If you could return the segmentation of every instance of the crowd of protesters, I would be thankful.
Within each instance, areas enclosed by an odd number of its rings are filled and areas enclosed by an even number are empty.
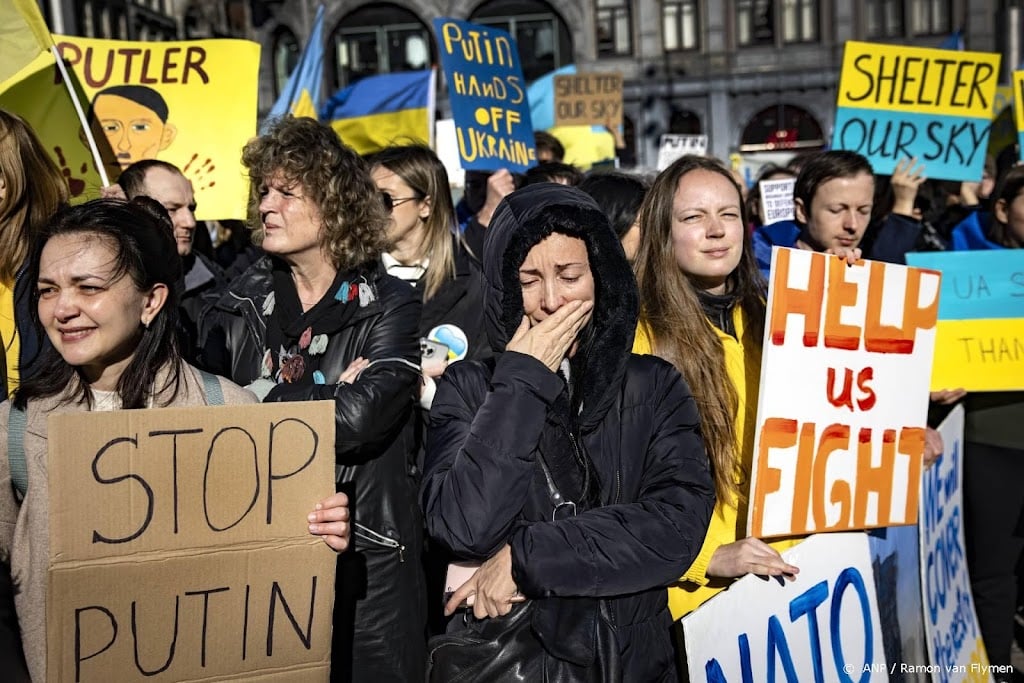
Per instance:
[[[239,150],[251,184],[247,225],[223,221],[210,230],[196,219],[192,184],[178,168],[159,160],[137,160],[101,198],[69,207],[67,183],[23,120],[0,110],[0,329],[6,401],[0,407],[0,664],[6,680],[46,680],[47,414],[63,412],[329,399],[335,406],[336,495],[310,503],[309,530],[338,552],[331,679],[382,682],[443,679],[448,666],[459,666],[469,680],[498,680],[510,670],[522,680],[676,681],[685,676],[673,623],[746,574],[795,578],[800,570],[780,554],[801,539],[756,539],[745,534],[771,252],[774,245],[902,264],[910,251],[1012,249],[1024,246],[1024,170],[1000,158],[974,183],[928,181],[926,166],[906,158],[889,177],[877,177],[867,159],[853,152],[830,151],[798,156],[790,167],[765,167],[757,179],[794,178],[793,220],[762,225],[758,186],[744,188],[726,165],[709,157],[683,156],[661,172],[581,171],[565,163],[556,137],[538,133],[538,164],[521,177],[506,170],[467,174],[465,192],[456,205],[445,169],[430,147],[404,143],[362,159],[322,123],[289,115]],[[931,428],[957,403],[965,404],[965,534],[974,601],[990,664],[1009,665],[1024,537],[1024,393],[970,393],[950,387],[906,400],[930,404]],[[476,663],[452,662],[445,649],[461,632],[489,638],[491,624],[525,625],[509,648]],[[9,464],[9,434],[20,428],[28,479],[19,481]],[[463,583],[447,585],[449,563],[477,566]],[[934,461],[943,446],[930,428],[924,460]],[[424,353],[436,342],[445,356],[428,365]]]

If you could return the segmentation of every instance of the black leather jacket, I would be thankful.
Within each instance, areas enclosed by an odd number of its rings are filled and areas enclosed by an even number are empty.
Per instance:
[[[421,305],[414,290],[373,263],[361,270],[376,299],[359,308],[342,328],[329,336],[319,367],[329,383],[300,386],[288,392],[273,392],[274,400],[334,400],[336,421],[335,445],[340,488],[349,494],[354,527],[352,548],[339,556],[332,680],[410,681],[423,679],[425,595],[421,566],[422,520],[418,505],[412,413],[420,382],[418,333]],[[272,261],[269,256],[258,261],[230,284],[225,292],[204,311],[200,324],[203,366],[244,386],[260,378],[267,337],[264,305],[273,289]],[[353,384],[333,384],[350,362],[361,356],[373,362]],[[404,644],[397,650],[390,647],[392,641]]]

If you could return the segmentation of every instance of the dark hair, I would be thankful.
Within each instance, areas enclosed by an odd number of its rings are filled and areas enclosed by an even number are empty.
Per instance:
[[[168,120],[169,110],[165,100],[159,92],[146,86],[138,85],[117,85],[99,91],[93,96],[90,111],[90,119],[93,115],[96,101],[102,95],[111,95],[125,98],[153,111],[164,124]]]
[[[535,148],[538,158],[541,150],[551,151],[552,161],[563,162],[565,155],[565,149],[562,143],[553,135],[544,131],[535,131],[534,136]]]
[[[743,249],[736,267],[727,278],[728,289],[745,315],[746,323],[742,341],[749,354],[760,354],[765,318],[765,283],[754,258],[741,189],[732,173],[719,160],[688,154],[677,160],[657,176],[640,210],[641,233],[640,246],[634,263],[641,302],[641,319],[649,331],[653,352],[675,366],[691,388],[701,419],[701,426],[714,476],[716,493],[720,500],[734,500],[740,493],[736,477],[747,475],[742,471],[741,444],[737,443],[735,424],[744,417],[736,414],[739,395],[728,374],[723,344],[711,326],[697,293],[700,288],[679,266],[673,244],[673,206],[679,186],[692,171],[704,171],[721,175],[735,189],[743,227]]]
[[[182,171],[175,165],[168,162],[155,159],[144,159],[133,163],[122,171],[118,179],[118,183],[124,191],[128,199],[143,195],[148,196],[149,194],[146,188],[145,181],[146,175],[152,168],[159,168],[184,177]]]
[[[621,240],[636,221],[641,206],[649,186],[643,179],[635,175],[616,171],[589,173],[577,186],[592,197],[608,217],[617,236]]]
[[[525,173],[525,179],[523,185],[527,185],[545,182],[553,182],[573,186],[577,186],[582,179],[582,173],[574,166],[560,162],[552,161],[550,162],[542,162],[528,169]]]
[[[1009,207],[1024,189],[1024,166],[1015,166],[1006,173],[1000,180],[993,194],[994,199],[993,208],[1002,201],[1006,206],[1005,210],[1009,212]],[[1019,248],[1023,245],[1021,238],[1017,236],[1011,226],[998,220],[993,216],[989,237],[992,241],[1006,248]]]
[[[819,187],[824,183],[836,178],[849,178],[865,173],[873,177],[873,170],[868,160],[858,153],[845,150],[831,150],[818,153],[806,159],[796,181],[794,189],[794,201],[802,201],[805,213],[810,216],[812,200]]]
[[[77,234],[94,236],[115,252],[115,266],[111,282],[128,277],[140,292],[158,284],[165,284],[169,294],[163,306],[147,327],[143,327],[133,357],[118,381],[117,391],[124,409],[146,408],[151,396],[164,395],[164,406],[175,398],[179,389],[182,365],[176,335],[182,271],[170,220],[162,206],[148,197],[139,197],[130,201],[114,199],[97,199],[59,211],[42,230],[32,249],[27,273],[28,281],[33,283],[31,317],[44,338],[45,334],[38,316],[39,293],[33,286],[38,281],[41,255],[49,240],[57,236]],[[68,393],[65,402],[79,401],[91,406],[91,397],[79,368],[69,365],[51,344],[45,344],[34,373],[20,385],[15,394],[14,405],[24,408],[30,400]],[[167,368],[171,370],[166,386],[155,388],[157,374]]]
[[[255,244],[261,244],[265,233],[259,211],[262,191],[275,174],[280,174],[286,182],[298,184],[318,207],[322,220],[320,242],[325,254],[335,268],[344,270],[379,258],[387,243],[386,230],[389,220],[381,197],[371,177],[366,162],[349,147],[343,144],[333,129],[310,118],[287,115],[272,122],[265,134],[249,141],[243,149],[242,160],[247,169],[251,183],[249,203],[249,222]]]

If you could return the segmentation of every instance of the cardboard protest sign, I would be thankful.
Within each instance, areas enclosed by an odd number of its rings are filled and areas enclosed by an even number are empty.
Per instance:
[[[156,158],[177,165],[193,183],[198,219],[245,219],[249,183],[240,161],[242,147],[255,134],[259,56],[259,44],[240,40],[210,40],[167,42],[119,41],[54,35],[56,45],[76,80],[111,182],[130,164],[141,159]],[[77,117],[55,119],[51,117],[39,123],[32,121],[37,133],[58,160],[73,176],[87,175],[92,162]],[[32,100],[49,91],[40,85],[20,94]]]
[[[683,156],[690,155],[705,156],[707,148],[708,135],[694,135],[664,134],[661,136],[657,166],[657,170],[661,171]]]
[[[794,190],[796,177],[773,180],[763,180],[758,183],[760,191],[762,216],[765,225],[781,221],[794,219]]]
[[[929,179],[981,180],[1000,63],[1000,54],[923,48],[847,41],[838,91],[838,100],[832,147],[861,153],[869,159],[876,173],[891,174],[901,160],[914,156],[924,167]]]
[[[920,509],[920,558],[922,597],[924,608],[926,639],[930,661],[945,675],[933,677],[934,681],[992,681],[974,606],[966,562],[962,498],[964,409],[958,405],[938,428],[943,440],[943,454],[923,475]]]
[[[941,275],[937,272],[871,261],[848,265],[845,259],[816,252],[775,247],[772,256],[750,494],[749,536],[770,537],[908,524],[916,522],[918,494]]]
[[[846,681],[887,681],[890,668],[886,661],[867,540],[863,532],[812,536],[783,554],[787,561],[801,568],[794,581],[764,579],[749,574],[682,620],[690,680],[712,683],[783,680]]]
[[[942,271],[942,291],[937,330],[935,358],[930,387],[935,390],[961,388],[973,391],[1024,390],[1024,272],[1018,250],[998,250],[907,253],[907,262],[912,265]]]
[[[143,680],[194,681],[302,673],[301,680],[329,680],[336,556],[322,541],[308,534],[306,516],[316,502],[334,492],[334,413],[331,401],[255,405],[61,414],[49,418],[49,461],[50,538],[47,607],[47,666],[49,680],[102,681]]]
[[[469,170],[495,170],[506,168],[514,172],[522,172],[536,163],[536,158],[528,99],[516,44],[508,32],[492,27],[444,17],[433,20],[442,67],[445,74],[463,169]]]
[[[595,125],[613,128],[622,125],[623,79],[620,73],[577,73],[554,76],[555,102],[555,126],[582,125]]]

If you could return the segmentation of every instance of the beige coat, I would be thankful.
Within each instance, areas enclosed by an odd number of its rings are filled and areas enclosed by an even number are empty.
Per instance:
[[[15,602],[28,669],[34,681],[46,681],[46,598],[49,548],[47,450],[47,419],[49,415],[84,411],[84,405],[75,403],[61,405],[59,396],[31,402],[28,406],[24,445],[28,476],[27,495],[20,505],[16,501],[10,475],[7,450],[9,401],[0,405],[0,558],[9,562],[15,591]],[[183,383],[171,406],[184,407],[208,405],[199,372],[190,366],[184,366]],[[221,377],[220,382],[225,404],[245,404],[258,402],[254,395]],[[164,376],[157,378],[157,386],[163,386]]]

